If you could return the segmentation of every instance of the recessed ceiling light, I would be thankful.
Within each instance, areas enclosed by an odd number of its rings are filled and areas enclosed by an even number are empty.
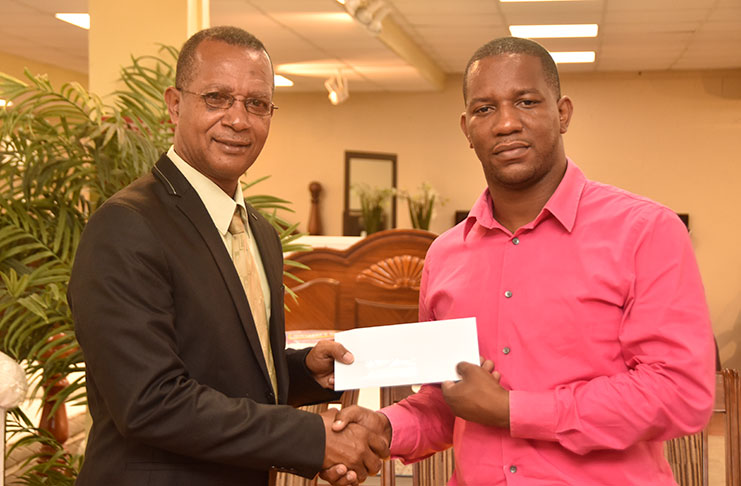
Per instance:
[[[56,13],[55,16],[58,19],[64,21],[84,29],[89,30],[90,26],[90,19],[89,14],[85,13]]]
[[[12,106],[12,102],[7,101],[4,99],[0,99],[0,107]]]
[[[591,63],[595,61],[595,51],[573,51],[571,52],[550,52],[551,56],[557,64],[574,63]]]
[[[511,35],[516,37],[533,38],[560,38],[583,37],[596,37],[598,33],[598,24],[565,24],[563,25],[511,25],[509,28]]]
[[[501,3],[510,3],[531,2],[539,2],[558,1],[583,1],[581,0],[500,0]]]
[[[287,78],[279,74],[275,74],[274,77],[274,82],[276,87],[289,87],[294,85],[294,82]]]

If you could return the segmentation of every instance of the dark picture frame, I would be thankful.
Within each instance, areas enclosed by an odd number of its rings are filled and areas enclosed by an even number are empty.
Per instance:
[[[343,221],[343,236],[355,236],[360,235],[362,230],[361,221],[361,208],[357,196],[353,194],[352,188],[354,184],[367,184],[372,187],[390,188],[395,190],[397,186],[397,154],[354,151],[345,151],[345,160],[344,198]],[[397,205],[396,198],[392,196],[387,213],[387,225],[386,229],[395,228],[397,223],[396,214]]]

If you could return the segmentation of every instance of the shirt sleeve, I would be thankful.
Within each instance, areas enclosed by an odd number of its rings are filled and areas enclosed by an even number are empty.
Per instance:
[[[438,385],[423,385],[419,392],[406,398],[398,403],[380,410],[389,418],[392,428],[392,440],[390,446],[392,457],[400,459],[406,464],[421,460],[439,451],[447,449],[452,445],[455,417],[445,401]],[[435,319],[433,312],[426,304],[426,293],[429,269],[431,265],[428,259],[425,264],[420,288],[419,317],[420,322]]]
[[[618,374],[562,384],[553,390],[510,392],[510,434],[517,438],[556,441],[569,450],[581,454],[600,449],[625,449],[640,441],[661,441],[698,431],[706,424],[712,411],[715,382],[715,348],[703,287],[687,230],[670,210],[661,210],[651,217],[643,217],[635,227],[635,245],[626,261],[632,264],[633,284],[626,298],[618,337],[627,371]]]

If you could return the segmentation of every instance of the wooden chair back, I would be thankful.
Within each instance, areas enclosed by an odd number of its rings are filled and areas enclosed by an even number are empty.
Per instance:
[[[419,290],[425,254],[435,235],[425,230],[384,230],[371,235],[345,250],[317,248],[310,252],[292,254],[289,259],[308,265],[309,270],[291,267],[291,272],[305,283],[299,284],[290,278],[283,282],[299,296],[298,302],[287,297],[286,330],[313,329],[327,329],[344,330],[361,327],[417,321]]]
[[[716,374],[716,393],[713,414],[708,425],[699,433],[672,439],[666,443],[665,453],[679,486],[710,486],[709,469],[709,437],[722,434],[725,453],[724,464],[725,486],[741,486],[741,436],[739,432],[739,425],[741,421],[741,409],[739,405],[741,398],[741,380],[736,369],[723,369]]]

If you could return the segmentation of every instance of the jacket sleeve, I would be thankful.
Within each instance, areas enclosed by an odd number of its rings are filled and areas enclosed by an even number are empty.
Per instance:
[[[283,405],[270,405],[258,402],[246,396],[229,396],[197,380],[177,352],[182,337],[174,311],[173,273],[167,258],[168,246],[161,241],[151,222],[135,208],[109,201],[94,214],[84,232],[78,249],[69,287],[68,297],[73,313],[77,337],[84,354],[89,387],[95,396],[91,397],[91,412],[109,415],[123,438],[140,442],[152,447],[204,461],[262,470],[277,466],[310,477],[318,471],[323,461],[325,433],[321,417]]]
[[[288,360],[290,385],[288,400],[289,405],[296,406],[301,406],[337,400],[341,397],[342,392],[337,392],[323,388],[316,382],[305,363],[306,356],[311,349],[289,349],[286,351]]]

